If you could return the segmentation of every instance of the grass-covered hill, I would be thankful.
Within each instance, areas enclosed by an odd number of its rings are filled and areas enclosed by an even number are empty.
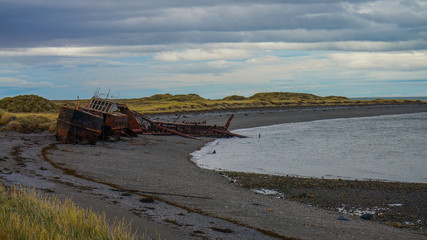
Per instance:
[[[37,113],[46,112],[55,112],[59,110],[59,106],[51,101],[42,97],[35,95],[20,95],[13,97],[7,97],[0,100],[0,109],[3,109],[9,112],[18,113],[26,113],[33,112]]]
[[[157,101],[175,101],[179,102],[198,101],[202,101],[207,100],[202,97],[196,94],[183,94],[173,95],[168,93],[166,94],[157,94],[150,97],[144,97],[140,99],[143,101],[148,101],[146,102]]]
[[[206,111],[228,110],[237,109],[259,108],[272,107],[282,107],[291,106],[328,104],[333,105],[340,104],[351,104],[353,101],[344,97],[322,97],[311,94],[303,93],[273,92],[269,92],[267,93],[258,93],[249,97],[234,95],[226,97],[222,99],[206,99],[196,94],[177,95],[165,94],[159,94],[148,97],[133,99],[122,99],[118,102],[125,104],[130,108],[134,110],[146,113],[181,112]]]
[[[117,100],[121,103],[125,104],[130,108],[137,111],[145,113],[187,112],[202,111],[216,111],[238,109],[263,108],[291,107],[304,106],[322,106],[345,105],[387,104],[392,104],[415,103],[421,101],[397,100],[386,100],[382,99],[358,101],[349,99],[341,96],[331,96],[323,97],[312,94],[304,93],[280,92],[266,92],[264,93],[257,93],[249,97],[240,96],[236,95],[228,96],[222,99],[206,99],[196,94],[179,95],[163,94],[159,94],[148,97],[133,99],[125,99]]]
[[[56,117],[60,106],[49,100],[36,95],[20,95],[13,97],[7,97],[0,100],[0,131],[9,130],[9,131],[26,132],[35,132],[47,130],[53,131],[55,127]]]

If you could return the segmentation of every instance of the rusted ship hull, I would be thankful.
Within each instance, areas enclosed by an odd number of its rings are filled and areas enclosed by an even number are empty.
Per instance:
[[[91,113],[77,108],[73,108],[65,106],[62,106],[60,110],[57,122],[56,136],[57,140],[63,143],[93,144],[95,144],[98,140],[101,135],[103,126],[103,118]]]
[[[171,123],[167,122],[153,121],[144,115],[129,109],[126,105],[120,104],[110,100],[93,97],[86,107],[79,107],[73,108],[65,105],[61,107],[58,119],[56,136],[58,140],[63,143],[94,144],[101,138],[104,140],[119,140],[121,135],[130,137],[139,134],[162,135],[178,135],[184,137],[195,139],[198,137],[246,137],[244,136],[232,133],[227,130],[233,117],[233,114],[224,126],[210,125],[195,123]]]

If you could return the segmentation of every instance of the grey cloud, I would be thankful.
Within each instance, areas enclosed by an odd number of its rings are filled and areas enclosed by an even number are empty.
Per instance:
[[[227,73],[231,72],[240,66],[238,63],[228,62],[219,63],[211,62],[203,62],[201,63],[196,63],[181,65],[183,64],[177,64],[165,66],[157,66],[152,68],[153,70],[170,74],[172,73],[183,74],[211,74],[217,76]]]
[[[31,1],[14,0],[16,1],[0,1],[0,30],[0,47],[65,46],[131,45],[185,43],[192,43],[286,41],[291,42],[340,41],[354,40],[397,41],[424,39],[427,30],[423,23],[427,20],[424,13],[419,11],[418,1],[412,1],[410,5],[389,4],[393,11],[386,12],[378,10],[368,13],[359,11],[368,1],[280,1],[197,1],[193,0],[179,1],[88,1],[84,0],[70,1],[55,1],[51,0]]]

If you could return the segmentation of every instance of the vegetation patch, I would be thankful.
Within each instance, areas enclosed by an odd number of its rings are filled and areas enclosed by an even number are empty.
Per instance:
[[[190,112],[213,111],[224,111],[238,109],[269,108],[297,107],[312,106],[332,106],[355,105],[368,105],[391,104],[404,104],[423,103],[422,101],[406,100],[381,99],[369,100],[352,100],[342,96],[333,96],[321,97],[313,94],[303,93],[279,92],[269,92],[265,93],[258,93],[249,97],[234,95],[226,97],[222,99],[205,99],[196,94],[179,95],[163,94],[154,95],[150,97],[135,99],[120,99],[118,102],[125,104],[131,109],[139,112],[148,114],[169,113]]]
[[[0,100],[0,108],[5,110],[9,112],[18,113],[34,113],[55,112],[59,110],[59,106],[51,101],[39,96],[35,95],[21,95],[13,97],[7,97]]]
[[[324,97],[320,97],[313,94],[301,93],[281,92],[268,92],[264,93],[257,93],[247,99],[256,100],[262,100],[267,101],[276,100],[280,101],[281,100],[322,100],[323,98]],[[344,97],[344,99],[348,100],[350,99],[348,99]]]
[[[108,224],[105,215],[99,215],[89,210],[85,210],[78,207],[70,200],[62,201],[54,197],[50,198],[43,197],[33,190],[18,189],[14,187],[7,190],[0,184],[0,239],[136,239],[135,235],[130,233],[130,226],[121,221],[115,221],[112,225]]]
[[[150,97],[127,99],[117,99],[116,101],[120,103],[125,104],[132,110],[146,114],[178,113],[189,112],[224,111],[238,109],[271,108],[296,107],[315,106],[332,106],[355,105],[370,105],[393,104],[403,104],[426,103],[418,100],[377,99],[373,100],[352,100],[342,96],[331,96],[323,97],[312,94],[304,93],[280,92],[265,92],[252,95],[254,96],[247,97],[236,95],[228,96],[221,99],[206,99],[196,94],[182,94],[176,95],[168,94],[157,94]],[[60,100],[52,101],[59,105],[66,104],[70,106],[85,106],[90,100],[85,100]]]
[[[157,94],[150,97],[145,97],[140,99],[143,101],[176,101],[180,102],[195,101],[203,101],[207,99],[205,99],[196,94],[182,94],[174,95],[170,94],[166,93],[168,94]]]
[[[235,95],[230,95],[232,96],[228,96],[224,98],[223,99],[223,100],[228,101],[237,101],[246,100],[247,98],[243,96]]]
[[[25,133],[39,132],[48,130],[52,132],[55,130],[57,114],[55,113],[11,113],[0,109],[0,131],[13,131]]]

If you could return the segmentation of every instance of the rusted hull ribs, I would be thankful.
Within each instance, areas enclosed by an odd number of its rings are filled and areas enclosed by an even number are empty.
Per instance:
[[[66,106],[62,106],[58,117],[56,137],[61,143],[95,144],[100,139],[107,140],[119,140],[120,136],[134,137],[138,134],[163,135],[177,135],[188,138],[196,139],[199,137],[215,137],[219,138],[230,137],[246,137],[227,131],[233,116],[232,114],[225,126],[208,125],[202,124],[184,124],[153,121],[146,116],[137,112],[131,110],[125,105],[116,103],[110,100],[93,97],[87,106],[74,108]]]
[[[225,126],[221,126],[201,124],[185,124],[164,122],[158,121],[154,121],[150,119],[146,116],[137,112],[132,111],[132,115],[141,127],[142,134],[159,135],[178,135],[189,138],[204,137],[215,137],[220,138],[235,137],[239,137],[243,138],[247,136],[245,136],[233,133],[227,130],[234,115],[231,115],[227,122]]]
[[[196,137],[215,137],[219,138],[234,137],[246,137],[241,135],[240,135],[229,132],[225,127],[221,126],[204,125],[194,124],[179,124],[163,122],[153,122],[153,127],[161,130],[165,130],[173,134],[176,132],[183,134],[187,136]],[[169,131],[173,130],[174,132]]]

